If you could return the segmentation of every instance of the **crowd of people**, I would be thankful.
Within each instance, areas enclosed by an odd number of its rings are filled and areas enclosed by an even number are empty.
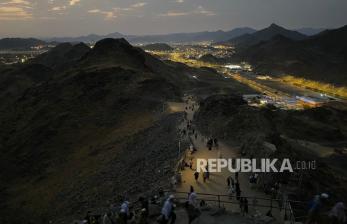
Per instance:
[[[87,212],[86,216],[81,223],[86,224],[123,224],[132,223],[147,224],[152,212],[150,209],[150,204],[154,204],[161,207],[159,214],[154,214],[158,217],[154,218],[158,224],[174,224],[176,220],[175,208],[176,209],[175,195],[164,195],[163,191],[159,191],[159,197],[154,196],[150,200],[145,197],[140,197],[137,203],[141,206],[135,210],[132,204],[126,199],[121,203],[119,207],[113,207],[103,215],[94,215],[90,212]],[[337,202],[327,215],[329,218],[328,223],[322,222],[321,217],[323,209],[329,198],[329,194],[323,193],[313,198],[309,205],[308,213],[305,224],[347,224],[346,209],[344,202]],[[236,199],[239,206],[240,213],[244,216],[248,215],[249,211],[249,198],[243,196],[239,179],[239,173],[237,172],[233,175],[228,176],[226,180],[227,188],[227,193],[230,200]],[[207,203],[203,199],[199,199],[198,195],[195,191],[193,186],[191,186],[184,206],[187,212],[189,224],[193,222],[196,218],[200,216],[202,209],[207,207]],[[198,140],[198,132],[196,131],[192,121],[188,119],[188,112],[193,111],[198,107],[193,103],[187,101],[185,108],[185,116],[186,126],[181,130],[181,134]],[[188,168],[193,171],[193,178],[198,184],[201,178],[205,184],[210,178],[209,165],[206,165],[205,170],[202,174],[195,170],[192,156],[188,161],[182,160],[181,169]],[[207,150],[218,149],[219,143],[217,138],[208,137],[207,139],[203,138],[206,143]],[[249,182],[252,188],[257,185],[259,176],[256,172],[249,176]],[[273,186],[273,192],[276,192],[276,196],[272,195],[273,198],[277,198],[277,194],[279,190],[279,182]],[[191,156],[197,151],[193,143],[189,147],[189,152]],[[252,202],[252,206],[256,208],[258,203],[255,197]],[[271,210],[265,215],[272,216]]]
[[[328,222],[330,224],[347,224],[346,208],[344,203],[342,202],[337,202],[331,209],[328,213],[325,213],[325,208],[327,205],[329,201],[329,195],[326,193],[322,193],[314,196],[312,200],[310,202],[308,208],[308,213],[307,218],[305,224],[315,224],[322,223],[322,219],[324,222]],[[324,219],[323,217],[324,215],[328,217],[328,220]]]

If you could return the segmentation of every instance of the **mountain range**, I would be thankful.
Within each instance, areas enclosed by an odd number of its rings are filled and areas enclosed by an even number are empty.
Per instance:
[[[268,27],[250,34],[249,33],[233,38],[232,38],[227,41],[223,42],[223,44],[229,44],[239,47],[237,48],[242,48],[250,46],[255,45],[263,41],[267,41],[271,39],[275,36],[277,35],[281,35],[290,39],[295,40],[302,40],[306,38],[307,38],[307,36],[296,31],[289,30],[275,24],[272,24]]]
[[[90,34],[90,35],[75,37],[64,37],[42,38],[8,38],[0,39],[0,50],[18,50],[27,49],[34,46],[51,43],[54,45],[65,42],[76,43],[82,42],[87,43],[94,43],[102,39],[109,38],[125,38],[130,42],[136,44],[140,43],[144,44],[159,43],[189,43],[206,41],[211,42],[223,42],[245,35],[251,34],[257,31],[256,30],[248,27],[244,27],[242,28],[236,28],[232,30],[228,31],[224,31],[220,30],[211,32],[210,31],[187,33],[179,33],[156,35],[127,35],[116,32],[105,35]],[[324,30],[325,29],[304,28],[296,30],[303,34],[308,36],[316,34]]]
[[[156,35],[144,35],[140,36],[132,35],[126,35],[119,33],[113,33],[106,35],[97,35],[93,34],[91,35],[78,37],[52,38],[47,39],[46,41],[65,42],[95,42],[102,39],[107,38],[123,38],[127,39],[130,43],[156,43],[160,42],[169,43],[186,43],[206,41],[211,41],[211,42],[228,40],[228,39],[248,33],[256,32],[251,28],[246,27],[242,28],[237,28],[230,31],[224,31],[220,30],[212,32],[206,31],[202,32],[188,33],[179,33]]]
[[[322,81],[339,85],[347,85],[347,45],[345,40],[347,39],[347,26],[336,29],[324,31],[314,36],[306,37],[295,32],[291,32],[285,31],[281,28],[270,26],[269,28],[255,33],[250,37],[249,35],[237,38],[232,41],[238,45],[237,53],[232,57],[235,59],[248,61],[254,66],[257,71],[264,72],[270,72],[273,74],[289,73],[295,76],[301,76],[305,78]]]
[[[125,35],[117,32],[104,35],[99,35],[93,34],[85,36],[73,37],[51,38],[44,39],[48,41],[61,42],[81,42],[92,43],[105,38],[123,38],[127,39],[130,43],[156,43],[160,42],[169,43],[186,43],[206,41],[215,42],[227,41],[227,40],[246,34],[251,34],[257,31],[253,28],[245,27],[241,27],[228,31],[219,30],[217,31],[209,31],[186,33],[177,33],[157,35]],[[326,29],[320,28],[302,28],[296,30],[296,31],[308,36],[316,34],[325,30]]]
[[[28,49],[31,47],[43,44],[47,44],[51,43],[55,45],[59,43],[63,43],[67,42],[74,43],[94,43],[100,40],[107,38],[124,38],[128,41],[135,44],[168,43],[189,43],[205,41],[212,42],[218,42],[227,40],[244,34],[249,33],[255,32],[255,30],[250,28],[237,28],[230,31],[223,31],[221,30],[213,32],[205,31],[206,32],[186,33],[180,33],[157,35],[148,35],[140,36],[130,35],[126,35],[116,32],[105,35],[101,35],[91,34],[86,36],[72,37],[40,38],[42,39],[28,38],[8,38],[0,39],[0,50],[17,50]]]

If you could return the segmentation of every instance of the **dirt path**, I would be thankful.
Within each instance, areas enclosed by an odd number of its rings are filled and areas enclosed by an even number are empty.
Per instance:
[[[214,147],[210,151],[206,146],[207,138],[199,133],[197,139],[193,134],[191,137],[193,144],[197,151],[187,158],[186,161],[189,161],[190,157],[193,161],[193,169],[186,168],[181,172],[182,176],[182,183],[176,187],[176,192],[188,192],[192,185],[197,193],[221,195],[228,195],[227,177],[232,176],[235,180],[235,175],[224,168],[221,173],[211,173],[209,178],[204,184],[202,174],[199,175],[198,181],[195,181],[194,174],[196,167],[196,162],[197,158],[203,159],[216,158],[226,158],[226,159],[239,157],[239,146],[236,145],[232,146],[227,145],[222,142],[219,142],[219,148]],[[242,192],[240,196],[262,198],[269,199],[269,196],[257,189],[249,183],[249,177],[250,173],[239,173],[239,179],[240,187]],[[239,204],[235,197],[230,198],[226,196],[221,196],[219,200],[224,201],[233,202],[232,204],[228,203],[220,203],[220,207],[226,207],[228,211],[236,212],[240,212]],[[249,202],[249,215],[261,214],[264,215],[269,211],[269,207],[263,207],[257,206],[256,208],[253,206],[255,202],[250,197]],[[196,103],[190,99],[187,108],[187,120],[193,120],[194,112],[198,109],[196,105],[193,112],[189,107]],[[270,201],[258,199],[257,200],[256,204],[270,206]],[[214,196],[199,195],[199,199],[210,199],[214,200],[218,198]],[[278,209],[273,209],[272,213],[277,220],[280,218],[280,213]],[[183,194],[177,193],[177,197],[181,198],[188,196]],[[213,206],[218,206],[218,202],[207,202]],[[181,126],[187,126],[186,122]]]

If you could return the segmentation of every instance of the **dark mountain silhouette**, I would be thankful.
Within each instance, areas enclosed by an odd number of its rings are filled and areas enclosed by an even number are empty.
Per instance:
[[[26,50],[31,48],[32,47],[40,45],[46,44],[46,42],[38,39],[30,38],[2,38],[4,39],[0,39],[0,50]]]
[[[181,98],[183,89],[188,89],[197,81],[188,75],[189,71],[175,65],[163,62],[146,53],[142,49],[131,46],[125,39],[105,39],[96,43],[93,50],[83,44],[62,44],[36,59],[26,64],[0,67],[0,121],[1,127],[0,136],[0,171],[1,199],[0,223],[20,223],[24,222],[45,223],[49,220],[59,220],[63,222],[71,222],[75,217],[85,213],[87,209],[103,207],[108,199],[120,197],[126,192],[134,196],[159,186],[167,186],[167,179],[152,171],[159,169],[163,170],[177,158],[177,144],[178,140],[177,129],[181,116],[177,114],[171,114],[163,110],[167,101],[176,101]],[[96,190],[102,194],[96,196]],[[145,167],[143,171],[137,172]]]
[[[116,32],[114,33],[112,33],[105,35],[90,34],[90,35],[75,37],[60,37],[50,38],[47,40],[60,43],[64,42],[77,43],[81,42],[88,43],[94,43],[102,39],[107,38],[122,38],[126,36],[120,33]]]
[[[243,49],[239,47],[239,52],[234,56],[240,60],[246,60],[252,63],[258,71],[267,72],[271,72],[275,74],[280,74],[287,73],[304,77],[310,79],[333,83],[336,85],[347,85],[347,68],[346,64],[347,56],[347,45],[346,41],[347,35],[347,25],[338,29],[325,31],[318,34],[302,40],[294,40],[281,35],[278,35],[267,41],[260,42],[257,44]]]
[[[70,43],[62,43],[57,46],[51,50],[38,56],[31,61],[30,63],[35,63],[44,65],[53,69],[59,69],[57,70],[65,69],[73,64],[88,52],[90,51],[90,47],[89,47],[83,43],[76,44],[74,45]]]
[[[224,62],[224,60],[220,58],[218,58],[214,56],[211,54],[207,54],[202,56],[198,59],[201,61],[209,63],[218,63],[216,64]]]
[[[306,27],[302,28],[296,29],[296,31],[303,34],[308,36],[312,36],[324,31],[325,30],[327,29],[323,28],[315,28]]]
[[[328,30],[326,30],[316,35],[311,37],[305,41],[302,42],[303,46],[304,45],[310,46],[312,49],[316,48],[322,51],[329,52],[329,54],[336,54],[342,56],[346,56],[347,46],[346,40],[347,36],[347,25],[338,29]]]
[[[187,43],[192,42],[207,41],[216,42],[223,41],[242,35],[248,33],[252,33],[256,31],[251,28],[246,27],[244,28],[237,28],[230,31],[224,31],[220,30],[212,32],[207,31],[203,32],[189,33],[179,33],[159,35],[153,35],[133,37],[129,37],[128,39],[130,42],[149,43],[161,42],[168,43],[180,43],[185,42]]]
[[[252,33],[256,31],[251,28],[245,27],[243,28],[237,28],[230,31],[224,31],[220,30],[211,32],[207,31],[202,32],[184,33],[179,33],[156,35],[126,35],[118,33],[113,33],[106,35],[97,35],[93,34],[87,36],[75,37],[53,38],[47,39],[48,41],[61,42],[80,42],[93,43],[102,39],[109,38],[126,38],[129,42],[134,43],[171,43],[169,42],[176,43],[187,42],[210,41],[217,42],[226,40],[248,33]]]
[[[270,26],[264,29],[263,29],[251,34],[247,34],[234,38],[231,39],[225,42],[225,44],[232,44],[238,46],[239,48],[244,47],[255,45],[263,41],[267,41],[278,35],[281,35],[290,39],[295,40],[302,40],[306,38],[307,38],[307,36],[296,31],[294,31],[288,30],[282,27],[275,24],[271,24]]]
[[[173,48],[169,45],[165,43],[157,43],[153,44],[150,44],[140,47],[145,50],[158,51],[171,51],[175,48]]]

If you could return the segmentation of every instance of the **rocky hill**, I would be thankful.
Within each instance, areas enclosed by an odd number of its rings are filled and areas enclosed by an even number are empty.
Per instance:
[[[128,195],[135,197],[160,186],[165,186],[177,156],[177,145],[178,137],[176,128],[181,118],[180,114],[169,114],[165,112],[165,102],[170,101],[180,101],[183,90],[196,82],[184,72],[178,73],[173,65],[167,64],[147,54],[143,50],[133,47],[123,39],[103,39],[91,49],[82,44],[77,45],[63,44],[30,62],[20,66],[8,66],[1,68],[0,87],[0,123],[2,128],[0,132],[0,184],[1,206],[0,223],[46,223],[50,220],[55,223],[68,222],[77,217],[82,217],[88,209],[96,210],[108,207],[110,203]]]
[[[271,24],[270,26],[266,28],[250,34],[245,34],[241,36],[233,38],[223,43],[226,44],[231,44],[238,47],[239,48],[243,48],[255,45],[261,42],[270,40],[274,37],[280,35],[292,40],[302,40],[307,38],[307,36],[303,34],[296,31],[289,30],[275,24]]]
[[[346,165],[342,162],[347,160],[347,156],[338,152],[346,144],[347,134],[347,111],[345,107],[336,107],[336,105],[329,105],[322,107],[299,111],[286,111],[270,107],[260,108],[251,107],[242,100],[241,96],[233,95],[216,95],[203,100],[200,104],[199,110],[195,115],[194,119],[200,130],[207,136],[214,136],[226,142],[239,142],[244,156],[256,158],[289,158],[293,161],[300,160],[310,161],[317,160],[317,170],[310,171],[308,170],[302,171],[304,178],[302,185],[298,186],[298,180],[296,179],[289,183],[285,175],[281,174],[275,175],[269,179],[274,182],[280,181],[286,184],[290,184],[293,190],[291,197],[296,200],[310,200],[310,195],[314,195],[317,192],[329,192],[332,201],[346,199],[347,195],[344,189],[347,185],[347,180],[345,176]],[[268,145],[272,145],[275,151],[269,150]],[[301,172],[297,170],[294,172]]]
[[[42,54],[30,61],[31,64],[40,64],[56,70],[63,70],[71,66],[73,66],[76,61],[77,61],[88,52],[90,51],[90,47],[89,47],[83,43],[76,44],[74,45],[70,43],[62,43],[57,46],[51,50],[47,52]]]
[[[197,60],[209,63],[212,63],[217,64],[225,62],[225,60],[221,58],[218,58],[211,54],[205,54],[207,55],[203,55]]]
[[[0,50],[27,50],[33,47],[40,45],[47,44],[46,42],[38,39],[32,38],[2,38],[4,39],[0,39]]]
[[[347,50],[346,42],[344,41],[347,37],[347,25],[338,29],[325,31],[317,35],[301,40],[294,40],[282,35],[278,35],[269,40],[260,42],[257,44],[243,48],[238,48],[236,55],[234,55],[234,60],[244,60],[248,61],[260,72],[269,72],[273,74],[291,74],[295,76],[300,76],[309,79],[332,83],[339,86],[347,84],[346,66]]]

